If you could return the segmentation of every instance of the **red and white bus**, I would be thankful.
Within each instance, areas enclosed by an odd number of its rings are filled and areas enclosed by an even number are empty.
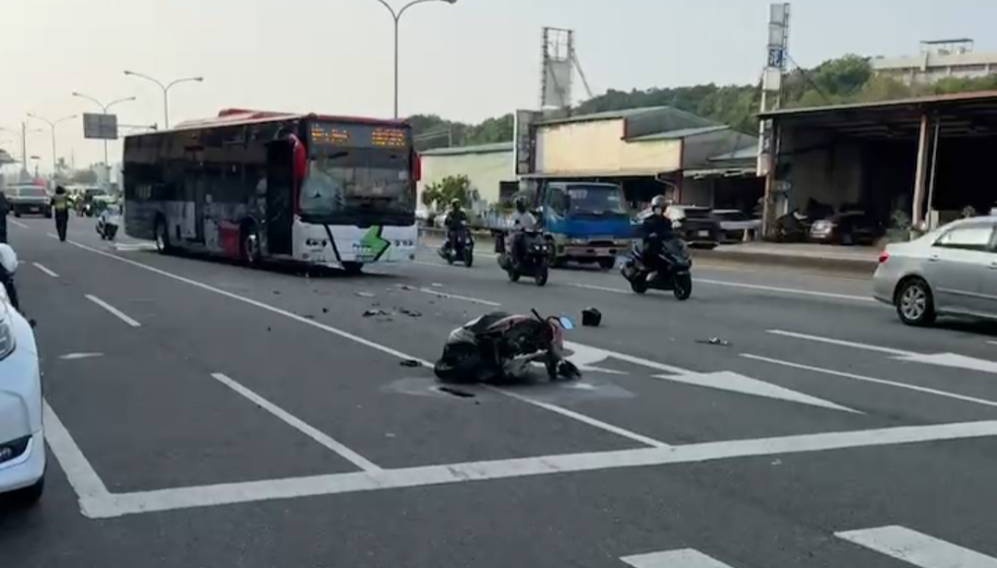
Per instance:
[[[415,216],[419,160],[413,148],[411,126],[405,121],[227,109],[214,118],[183,123],[170,130],[126,137],[124,147],[125,231],[132,237],[154,240],[163,254],[178,249],[221,255],[254,264],[269,260],[294,261],[360,272],[364,264],[413,260],[418,235]]]

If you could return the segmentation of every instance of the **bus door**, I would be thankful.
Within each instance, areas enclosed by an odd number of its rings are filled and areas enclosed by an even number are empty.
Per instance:
[[[267,144],[267,170],[266,223],[267,249],[270,254],[292,254],[293,192],[292,143],[286,140],[276,140]]]

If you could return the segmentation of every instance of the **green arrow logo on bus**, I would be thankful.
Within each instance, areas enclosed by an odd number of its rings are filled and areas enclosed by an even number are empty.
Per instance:
[[[372,226],[365,234],[361,240],[361,246],[370,253],[375,260],[380,258],[390,245],[390,241],[386,240],[381,237],[382,227],[378,226]]]

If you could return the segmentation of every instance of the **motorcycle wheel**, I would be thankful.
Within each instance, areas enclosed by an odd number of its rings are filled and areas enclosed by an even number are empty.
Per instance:
[[[473,249],[469,249],[464,251],[464,265],[468,268],[472,267],[474,255],[473,254]]]
[[[521,276],[519,272],[514,268],[510,266],[507,270],[508,277],[511,282],[518,282]]]
[[[687,300],[691,296],[692,288],[692,280],[690,274],[686,273],[686,274],[677,275],[674,279],[674,283],[673,294],[678,300],[683,301]]]
[[[567,380],[575,380],[581,378],[581,372],[573,363],[567,360],[562,360],[558,365],[558,372],[559,376]]]
[[[644,275],[638,272],[633,278],[628,280],[630,284],[632,291],[637,294],[642,295],[646,293],[648,289],[648,284]]]
[[[477,354],[473,346],[467,345],[458,345],[448,350],[441,359],[434,364],[434,373],[441,382],[454,384],[463,383],[472,383],[477,381],[475,370],[479,363]]]
[[[549,269],[545,263],[538,267],[534,277],[536,285],[539,287],[543,287],[547,284],[549,276]]]
[[[454,254],[452,251],[446,253],[445,258],[448,264],[448,265],[452,265],[454,262]]]

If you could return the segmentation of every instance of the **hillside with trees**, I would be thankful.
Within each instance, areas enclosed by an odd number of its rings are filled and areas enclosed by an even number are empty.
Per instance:
[[[789,72],[784,81],[783,106],[788,108],[875,101],[938,94],[983,90],[997,90],[997,75],[976,79],[949,78],[930,85],[910,87],[890,78],[874,76],[869,59],[855,55],[827,60],[811,70],[796,69]],[[756,133],[760,91],[758,85],[711,85],[624,91],[612,89],[577,106],[572,113],[579,114],[652,106],[668,105],[693,113],[750,134]],[[511,141],[513,136],[513,116],[509,114],[472,125],[449,121],[435,115],[417,115],[410,118],[415,127],[418,149],[472,145]]]

